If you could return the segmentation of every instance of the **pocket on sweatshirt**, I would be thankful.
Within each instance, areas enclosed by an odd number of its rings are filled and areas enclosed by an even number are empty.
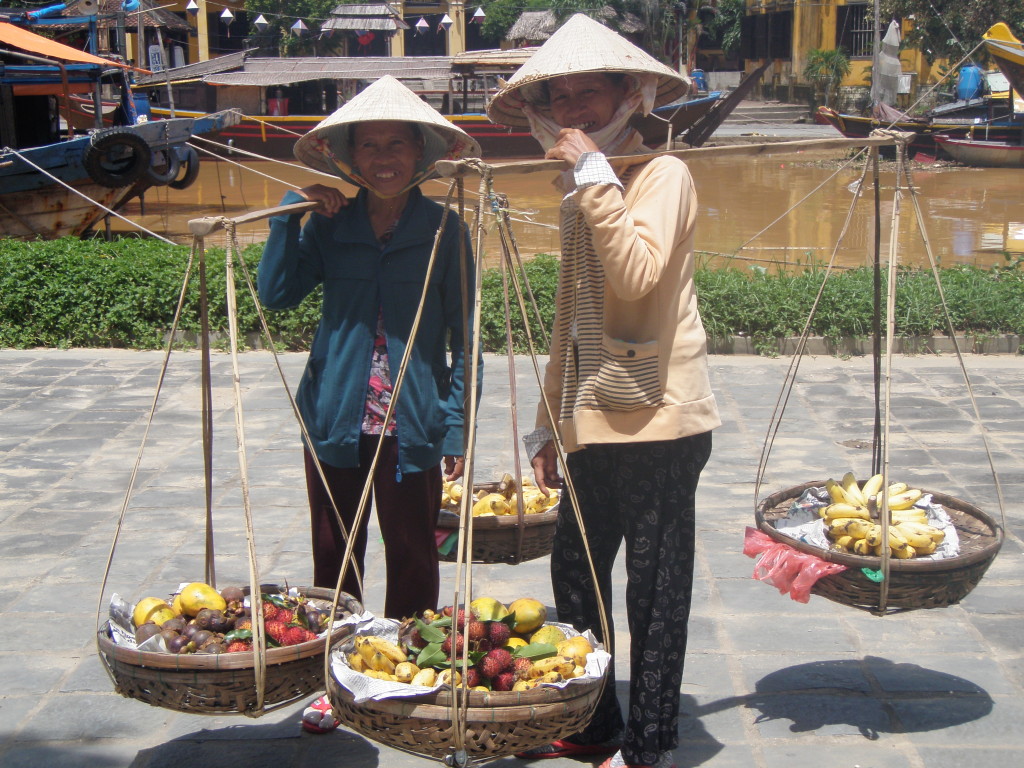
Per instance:
[[[594,382],[593,394],[596,401],[602,408],[619,411],[630,411],[659,405],[664,401],[659,374],[658,341],[638,343],[620,340],[605,334],[602,341],[601,364]]]

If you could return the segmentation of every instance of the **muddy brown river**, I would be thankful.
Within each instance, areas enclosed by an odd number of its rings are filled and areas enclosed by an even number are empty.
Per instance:
[[[699,207],[697,246],[711,265],[746,267],[800,266],[812,262],[827,262],[835,249],[837,265],[856,266],[872,263],[874,209],[872,190],[850,210],[864,163],[863,159],[842,168],[837,155],[820,152],[752,157],[695,158],[688,162],[697,186]],[[913,167],[912,178],[933,252],[942,267],[957,263],[987,266],[1004,262],[1004,250],[1019,255],[1024,251],[1024,176],[1019,169],[977,169],[937,165]],[[151,231],[180,243],[190,243],[188,220],[211,215],[237,216],[245,212],[276,206],[288,188],[331,182],[300,166],[242,159],[237,161],[204,159],[197,183],[185,190],[153,188],[142,205],[134,200],[121,213]],[[495,191],[507,195],[513,214],[515,236],[523,256],[558,251],[557,222],[558,194],[552,184],[554,174],[545,172],[495,178]],[[899,205],[899,262],[922,266],[928,262],[911,195],[904,188]],[[887,257],[894,196],[895,172],[883,169],[880,176],[883,259]],[[241,243],[260,242],[267,236],[265,220],[239,229]],[[485,240],[485,265],[497,265],[501,248],[494,233]],[[444,199],[448,182],[431,181],[423,189],[434,198]],[[477,181],[467,178],[467,207],[475,202]],[[123,222],[115,222],[111,229],[124,232],[131,228]],[[208,239],[208,244],[223,244],[222,234]],[[842,242],[838,239],[849,216],[850,222]]]

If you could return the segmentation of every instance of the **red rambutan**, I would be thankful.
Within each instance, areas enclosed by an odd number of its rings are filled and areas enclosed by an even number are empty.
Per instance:
[[[509,626],[503,622],[499,621],[488,622],[488,637],[493,647],[498,648],[504,647],[507,643],[511,634]]]
[[[287,623],[276,620],[265,621],[265,630],[268,637],[280,644],[284,644],[284,636],[287,629]]]
[[[492,679],[503,672],[507,671],[512,666],[512,658],[510,653],[502,647],[490,650],[476,665],[482,676]]]
[[[480,640],[487,636],[488,630],[486,623],[476,620],[471,620],[468,624],[466,630],[466,634],[469,640],[474,641]]]
[[[445,637],[441,647],[442,652],[450,658],[454,655],[461,656],[464,644],[464,636],[459,632],[455,632]]]
[[[491,683],[493,691],[510,691],[515,681],[514,673],[507,671],[499,674],[495,677],[491,679]]]

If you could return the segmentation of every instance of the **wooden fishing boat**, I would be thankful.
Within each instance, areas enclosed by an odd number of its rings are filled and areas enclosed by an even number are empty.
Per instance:
[[[0,234],[17,239],[49,239],[86,233],[109,212],[152,186],[166,185],[182,189],[194,182],[198,172],[199,156],[186,142],[198,131],[222,129],[238,117],[235,113],[113,126],[80,136],[59,105],[67,106],[71,92],[94,90],[97,104],[100,81],[112,73],[124,84],[118,110],[125,118],[133,114],[123,66],[80,51],[5,22],[0,23],[0,119]]]
[[[1019,143],[1024,135],[1024,119],[1011,116],[986,121],[979,118],[967,119],[929,117],[917,119],[908,118],[896,119],[841,114],[830,108],[821,106],[815,114],[816,122],[831,125],[848,138],[867,138],[873,130],[887,128],[915,134],[909,145],[910,156],[919,152],[933,155],[936,150],[935,136],[941,135],[955,138]]]
[[[948,136],[936,135],[934,139],[940,149],[961,164],[976,167],[1001,168],[1024,168],[1024,145],[1001,142],[953,138]]]

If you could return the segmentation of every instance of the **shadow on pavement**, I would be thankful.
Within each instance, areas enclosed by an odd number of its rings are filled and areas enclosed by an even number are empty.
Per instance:
[[[878,739],[880,733],[904,733],[934,731],[980,719],[991,712],[994,702],[984,689],[965,679],[910,663],[896,663],[884,658],[868,656],[861,660],[822,661],[783,668],[764,677],[757,682],[754,693],[722,700],[693,708],[689,711],[696,718],[740,705],[761,711],[754,721],[761,727],[774,721],[790,720],[789,731],[795,733],[851,727],[870,740]]]

